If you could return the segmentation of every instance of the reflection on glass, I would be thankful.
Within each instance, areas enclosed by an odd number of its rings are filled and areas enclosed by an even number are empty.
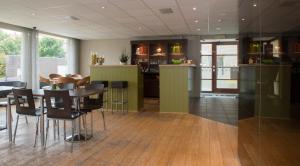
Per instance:
[[[218,68],[217,71],[217,79],[230,79],[234,80],[238,79],[238,68]]]
[[[235,89],[238,87],[238,83],[237,80],[217,80],[217,88],[224,89]]]
[[[204,79],[212,79],[212,68],[202,68],[201,71],[201,78]]]
[[[238,59],[238,57],[236,56],[217,56],[217,66],[220,67],[237,67]]]
[[[212,44],[201,44],[201,55],[212,55]]]
[[[210,56],[201,56],[201,66],[204,67],[211,67],[212,65],[212,57]]]
[[[236,55],[238,54],[238,50],[237,45],[217,45],[217,55]]]
[[[201,80],[201,91],[212,91],[212,80]]]

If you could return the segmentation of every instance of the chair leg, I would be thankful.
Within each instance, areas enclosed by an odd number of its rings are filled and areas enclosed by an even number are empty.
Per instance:
[[[66,140],[66,121],[64,121],[64,140]]]
[[[34,147],[36,147],[36,145],[38,133],[39,119],[39,117],[37,117],[36,127],[36,131],[35,140]]]
[[[103,125],[105,131],[106,129],[105,117],[103,108],[101,108],[101,112],[103,120]]]
[[[91,111],[91,117],[90,115],[91,119],[91,136],[93,136],[93,111]]]
[[[53,131],[54,141],[56,138],[56,120],[53,120]]]
[[[18,125],[19,117],[19,115],[17,115],[17,117],[15,129],[14,134],[13,143],[15,143],[16,134]]]
[[[25,116],[26,123],[28,126],[28,120],[27,116]]]
[[[87,139],[87,123],[86,125],[87,121],[87,118],[86,120],[87,114],[85,114],[84,117],[84,121],[85,135],[85,142]]]
[[[47,138],[48,138],[49,126],[49,120],[47,118],[46,123],[47,121],[46,130],[46,134],[45,139],[44,148],[46,148]]]
[[[74,132],[75,120],[72,120],[72,137],[71,148],[71,152],[73,152],[73,148],[74,136]]]
[[[59,138],[60,133],[59,124],[59,120],[57,120],[57,128],[58,140],[59,140],[60,136]]]
[[[81,133],[81,115],[78,119],[78,137],[79,141],[81,138],[80,139]],[[76,128],[76,127],[75,126],[75,128]]]

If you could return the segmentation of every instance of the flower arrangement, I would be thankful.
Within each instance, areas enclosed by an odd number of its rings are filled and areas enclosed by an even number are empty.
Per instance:
[[[119,57],[120,63],[121,64],[127,64],[127,63],[129,59],[129,57],[126,51],[126,49],[124,49],[121,54],[120,59]]]

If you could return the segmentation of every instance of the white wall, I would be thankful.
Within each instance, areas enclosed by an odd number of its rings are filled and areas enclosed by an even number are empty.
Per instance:
[[[81,44],[80,65],[80,73],[83,75],[89,75],[90,73],[90,68],[89,70],[91,63],[91,52],[98,52],[98,55],[101,55],[105,57],[105,60],[104,65],[119,64],[119,58],[124,48],[125,50],[125,47],[127,52],[131,57],[131,51],[130,40],[132,39],[115,39],[107,40],[109,39],[105,40],[83,40],[82,39]]]

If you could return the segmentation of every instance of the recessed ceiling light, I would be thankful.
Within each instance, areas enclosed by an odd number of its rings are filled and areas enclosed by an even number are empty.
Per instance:
[[[198,27],[197,31],[201,31],[200,27],[199,29]]]
[[[192,8],[194,12],[195,11],[198,9],[195,7]]]
[[[255,3],[253,3],[253,7],[257,7],[257,4]]]
[[[142,27],[138,27],[139,30],[142,30]]]
[[[105,6],[100,7],[103,9],[105,9]]]
[[[244,18],[240,19],[243,21],[246,21],[246,19]]]
[[[216,20],[220,23],[224,21],[221,19]]]
[[[222,29],[219,27],[217,27],[216,30],[220,31]]]
[[[36,13],[31,13],[32,16],[36,16]]]
[[[200,21],[198,20],[194,20],[195,23],[198,23]]]

